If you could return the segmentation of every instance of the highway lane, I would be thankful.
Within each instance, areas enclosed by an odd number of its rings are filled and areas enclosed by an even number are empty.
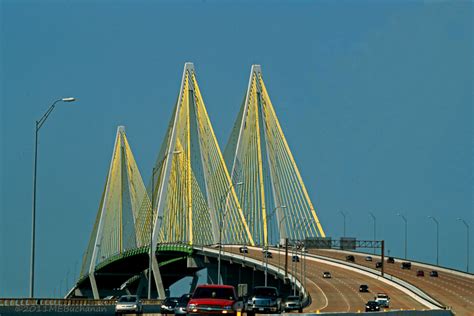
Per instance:
[[[474,315],[474,279],[460,276],[454,272],[450,272],[433,267],[427,268],[413,262],[411,270],[407,270],[401,269],[400,265],[403,260],[395,259],[397,261],[393,264],[385,263],[385,272],[408,282],[421,289],[434,298],[445,305],[452,308],[454,312],[460,315]],[[338,259],[345,260],[347,253],[335,250],[310,250],[311,253]],[[371,268],[375,268],[375,262],[380,260],[380,257],[372,255],[373,261],[365,261],[366,254],[350,253],[355,256],[355,263]],[[437,277],[430,277],[429,272],[436,269],[440,275]],[[418,270],[423,270],[425,274],[424,278],[416,276]]]
[[[312,303],[304,312],[314,312],[318,310],[322,312],[351,312],[364,311],[366,302],[374,298],[374,295],[379,292],[387,293],[391,298],[391,304],[390,309],[425,309],[426,307],[398,289],[381,281],[366,276],[356,272],[319,262],[313,261],[307,258],[305,278],[306,280],[306,287],[312,298]],[[268,263],[278,267],[280,261],[280,267],[284,268],[284,252],[281,252],[279,261],[278,259],[278,251],[272,250],[273,258],[269,259]],[[248,255],[253,258],[263,260],[261,250],[250,248]],[[369,286],[369,293],[359,293],[359,287],[362,283]],[[323,278],[323,271],[330,271],[333,277],[330,279]],[[295,273],[299,278],[301,270],[302,257]],[[226,247],[224,250],[239,253],[238,248],[234,248]],[[289,253],[289,273],[291,273],[292,267],[291,256]]]

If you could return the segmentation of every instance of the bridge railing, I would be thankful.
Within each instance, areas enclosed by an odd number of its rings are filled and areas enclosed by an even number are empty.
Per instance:
[[[0,306],[20,306],[43,305],[74,306],[106,306],[115,305],[117,301],[116,299],[101,299],[97,300],[91,299],[76,299],[78,298],[70,299],[46,298],[0,298]],[[147,305],[157,305],[161,304],[162,300],[154,299],[141,299],[142,304]]]

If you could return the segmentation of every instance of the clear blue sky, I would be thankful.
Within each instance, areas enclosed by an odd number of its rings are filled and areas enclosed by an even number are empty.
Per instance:
[[[224,147],[245,91],[251,64],[261,63],[266,84],[290,146],[327,234],[336,238],[342,235],[342,210],[348,213],[347,233],[362,239],[372,239],[372,222],[367,212],[373,211],[378,221],[378,239],[385,239],[392,256],[403,256],[403,222],[395,213],[400,212],[408,217],[409,256],[417,260],[435,262],[435,225],[426,218],[431,214],[440,220],[440,264],[465,270],[465,228],[456,218],[461,217],[473,224],[473,7],[471,3],[458,1],[325,1],[271,2],[161,1],[32,1],[0,0],[0,151],[0,296],[26,296],[28,292],[31,227],[31,206],[34,123],[57,97],[75,96],[79,102],[58,106],[40,132],[37,219],[37,296],[50,296],[68,275],[70,286],[76,262],[78,272],[97,210],[109,163],[117,125],[124,125],[144,180],[148,180],[177,96],[184,62],[194,61],[203,96],[220,144]]]

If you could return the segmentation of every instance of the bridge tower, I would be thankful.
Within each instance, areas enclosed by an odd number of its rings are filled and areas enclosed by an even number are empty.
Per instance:
[[[142,208],[141,221],[138,226],[143,228],[139,240],[145,240],[150,233],[148,229],[151,215],[153,214],[152,248],[156,249],[157,244],[178,242],[193,245],[207,245],[217,243],[222,239],[222,243],[245,243],[253,245],[253,240],[237,197],[238,187],[232,183],[207,113],[197,81],[194,65],[186,62],[184,69],[178,97],[167,132],[154,166],[152,178],[149,185],[149,194],[153,203],[151,214],[146,205]],[[158,275],[158,263],[153,255],[152,262],[154,275]]]
[[[136,226],[139,215],[139,211],[144,199],[146,199],[146,190],[126,136],[124,126],[118,126],[115,142],[111,161],[96,219],[87,249],[84,255],[81,271],[81,278],[88,275],[89,277],[94,298],[98,300],[99,294],[95,274],[96,269],[99,265],[104,264],[111,258],[129,250],[134,249],[140,246]]]
[[[243,182],[242,189],[237,192],[240,203],[253,237],[257,244],[265,245],[276,241],[278,237],[300,240],[310,236],[315,237],[326,237],[319,220],[280,125],[262,77],[261,65],[252,65],[246,94],[226,147],[224,155],[233,182]]]

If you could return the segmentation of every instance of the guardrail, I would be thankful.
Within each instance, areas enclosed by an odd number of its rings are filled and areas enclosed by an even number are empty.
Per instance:
[[[458,276],[469,278],[474,280],[474,273],[472,273],[457,269],[448,267],[419,261],[408,258],[406,259],[393,256],[389,256],[394,258],[397,262],[402,262],[406,261],[424,268],[446,272],[454,274]],[[374,254],[369,252],[359,251],[353,251],[345,249],[344,250],[338,249],[328,249],[308,248],[308,250],[327,250],[336,251],[342,253],[351,254],[355,255],[370,256],[380,259],[382,257],[378,254]],[[390,257],[386,255],[385,258]]]
[[[97,300],[93,299],[63,299],[41,298],[0,298],[0,306],[23,306],[40,305],[75,306],[106,306],[115,305],[117,300],[113,299],[101,299]],[[144,305],[158,305],[162,303],[162,300],[156,299],[141,299],[141,303]]]

